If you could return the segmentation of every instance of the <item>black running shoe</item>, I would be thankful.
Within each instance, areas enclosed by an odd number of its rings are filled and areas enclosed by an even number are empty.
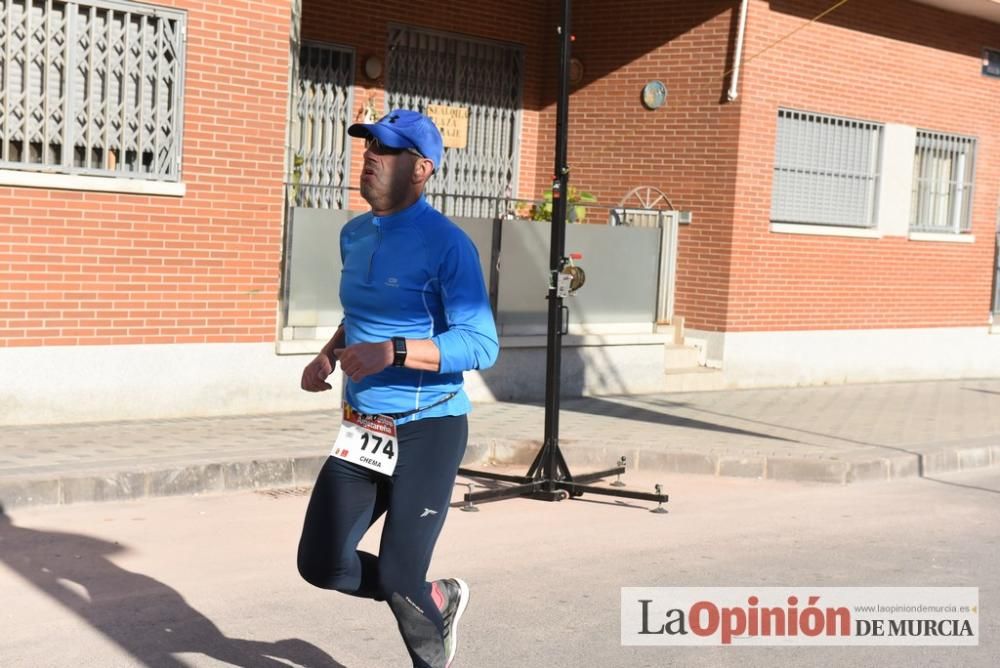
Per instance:
[[[468,604],[470,596],[469,586],[462,579],[451,578],[437,581],[438,586],[445,597],[444,607],[441,612],[443,623],[443,635],[446,658],[446,668],[450,667],[456,653],[458,640],[457,633],[458,623]]]

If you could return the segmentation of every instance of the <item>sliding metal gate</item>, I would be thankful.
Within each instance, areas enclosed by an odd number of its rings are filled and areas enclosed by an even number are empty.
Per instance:
[[[349,143],[346,131],[351,119],[351,90],[353,85],[354,53],[352,49],[306,42],[301,45],[293,104],[291,139],[292,156],[291,203],[296,207],[346,209],[349,181]]]
[[[404,108],[425,111],[429,104],[468,108],[468,142],[466,148],[446,148],[442,166],[428,184],[427,190],[433,204],[449,215],[493,217],[498,204],[482,198],[500,198],[516,196],[518,152],[523,71],[523,52],[519,46],[471,39],[461,36],[401,26],[391,26],[387,64],[387,103],[389,109]]]

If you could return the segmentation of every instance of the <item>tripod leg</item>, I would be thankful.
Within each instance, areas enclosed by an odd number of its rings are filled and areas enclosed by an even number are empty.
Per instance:
[[[557,448],[556,450],[557,466],[557,473],[556,478],[559,480],[564,480],[570,482],[574,480],[569,470],[569,468],[562,454],[561,449]]]
[[[550,446],[548,442],[545,442],[543,446],[537,454],[526,475],[527,478],[535,478],[541,465],[548,453],[548,450]]]

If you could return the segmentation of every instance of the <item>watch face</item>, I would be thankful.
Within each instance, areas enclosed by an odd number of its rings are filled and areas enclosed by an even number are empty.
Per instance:
[[[667,95],[667,90],[665,85],[659,81],[655,80],[647,83],[644,87],[642,93],[642,101],[645,106],[650,109],[656,109],[660,107],[665,103]]]

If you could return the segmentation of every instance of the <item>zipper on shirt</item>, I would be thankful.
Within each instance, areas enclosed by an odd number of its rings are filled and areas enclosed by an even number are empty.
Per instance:
[[[380,247],[382,238],[381,226],[376,222],[375,222],[377,229],[377,240],[376,245],[371,254],[369,264],[367,280],[368,285],[372,282],[372,275],[374,259]]]

